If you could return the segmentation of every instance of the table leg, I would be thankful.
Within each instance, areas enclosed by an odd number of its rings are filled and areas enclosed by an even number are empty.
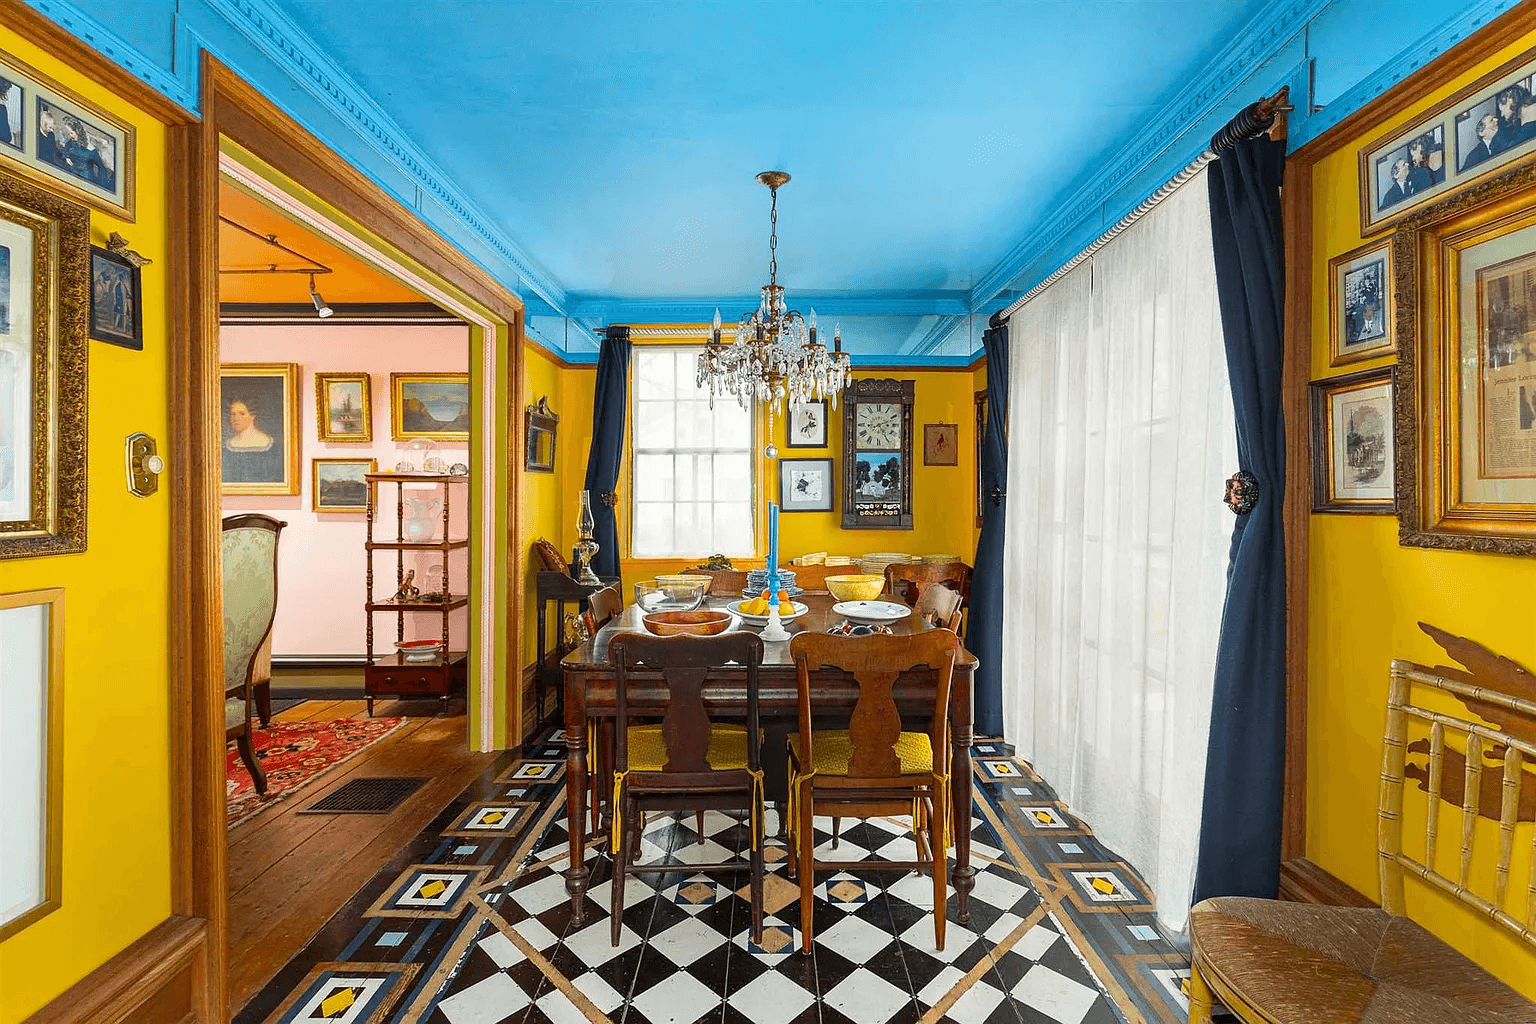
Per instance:
[[[969,925],[969,895],[975,884],[975,871],[970,864],[972,794],[971,729],[968,720],[963,728],[955,728],[952,744],[951,782],[953,826],[956,859],[951,878],[958,900],[958,922],[963,925]]]
[[[566,703],[569,710],[566,720],[566,740],[568,750],[566,780],[568,843],[568,867],[565,873],[567,892],[571,895],[572,925],[581,925],[584,919],[585,895],[589,873],[585,863],[586,830],[585,825],[585,800],[588,784],[586,709],[577,701],[568,699]]]

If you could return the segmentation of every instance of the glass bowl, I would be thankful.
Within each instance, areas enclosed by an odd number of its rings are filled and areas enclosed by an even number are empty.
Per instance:
[[[634,584],[635,603],[646,613],[677,612],[690,612],[700,607],[704,601],[708,585],[702,582],[660,584],[654,581]]]

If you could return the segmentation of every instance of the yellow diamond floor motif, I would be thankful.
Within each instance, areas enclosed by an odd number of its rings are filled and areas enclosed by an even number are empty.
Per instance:
[[[447,884],[441,880],[433,880],[420,887],[418,894],[419,897],[428,899],[436,897],[446,890]]]
[[[351,988],[344,988],[335,992],[322,1001],[320,1005],[321,1017],[327,1019],[335,1018],[340,1016],[356,1002],[356,991]]]
[[[800,891],[797,884],[789,881],[778,874],[770,873],[764,878],[764,911],[768,914],[776,914],[785,907],[799,900]],[[751,897],[751,889],[749,884],[736,891],[739,896],[750,901]]]

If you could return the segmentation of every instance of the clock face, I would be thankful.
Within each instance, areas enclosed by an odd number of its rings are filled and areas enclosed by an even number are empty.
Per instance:
[[[857,447],[861,449],[894,450],[901,448],[902,432],[902,405],[895,403],[860,403],[856,408],[856,433]]]

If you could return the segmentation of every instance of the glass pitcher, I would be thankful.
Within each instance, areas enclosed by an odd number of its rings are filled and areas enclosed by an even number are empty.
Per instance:
[[[441,506],[441,500],[437,498],[417,497],[403,495],[402,499],[408,508],[404,528],[405,540],[414,543],[425,543],[432,540],[436,531],[437,519]]]

